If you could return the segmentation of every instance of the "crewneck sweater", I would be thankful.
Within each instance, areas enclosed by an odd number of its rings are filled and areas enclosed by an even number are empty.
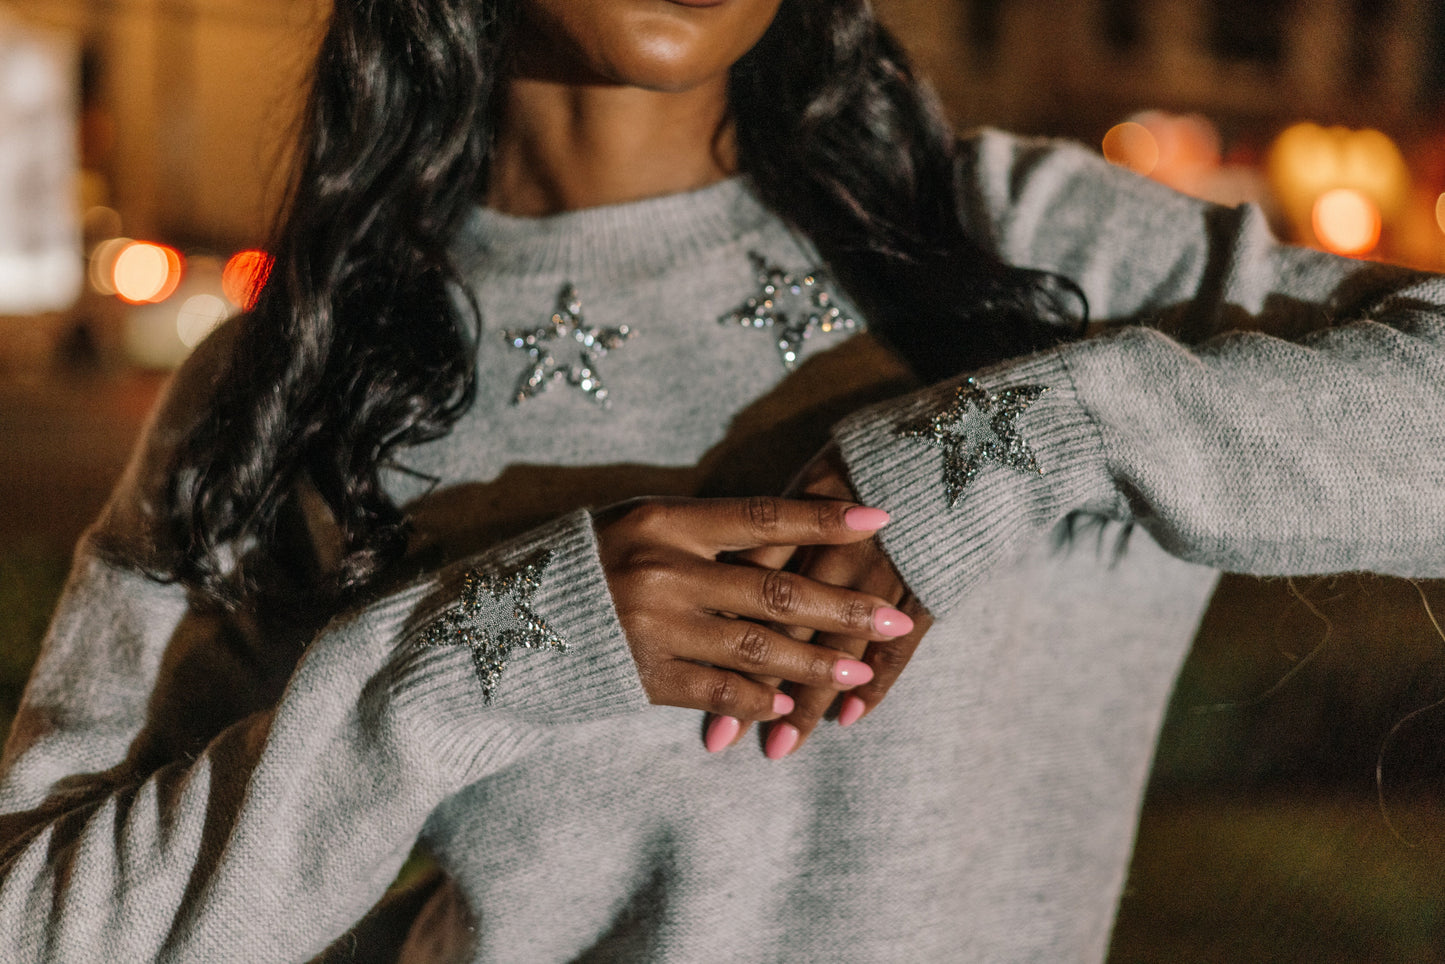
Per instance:
[[[1277,575],[1362,569],[1426,578],[1445,572],[1445,287],[1440,280],[1276,245],[1256,210],[1210,208],[1111,167],[1082,149],[983,132],[964,143],[960,175],[969,230],[1008,261],[1074,278],[1098,319],[1089,338],[921,389],[828,277],[815,251],[735,180],[680,195],[526,221],[480,210],[462,227],[455,254],[480,307],[478,400],[446,438],[402,452],[385,481],[417,520],[412,560],[426,575],[351,612],[221,619],[192,608],[183,592],[110,561],[98,544],[148,539],[164,462],[230,350],[223,330],[179,373],[107,511],[84,542],[7,746],[0,795],[0,956],[7,960],[305,961],[329,946],[338,960],[370,950],[340,938],[378,899],[418,842],[448,874],[400,949],[403,961],[1099,961],[1104,956],[1157,730],[1173,679],[1220,569]],[[747,742],[715,756],[701,751],[701,714],[647,703],[608,592],[588,508],[636,495],[773,493],[831,434],[861,501],[892,513],[882,546],[936,623],[885,703],[852,729],[823,724],[796,756],[774,763]],[[823,289],[852,325],[813,326],[789,368],[781,324],[748,324],[767,278],[777,294],[808,299]],[[946,480],[973,452],[983,457],[962,487]]]

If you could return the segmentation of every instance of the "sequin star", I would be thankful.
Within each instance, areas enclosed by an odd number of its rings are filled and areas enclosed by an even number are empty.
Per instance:
[[[750,252],[749,256],[756,270],[760,291],[733,311],[718,318],[721,324],[737,324],[747,328],[768,329],[773,333],[782,364],[790,371],[795,367],[803,342],[816,332],[829,333],[852,330],[860,326],[857,321],[843,312],[827,289],[821,285],[819,271],[814,270],[797,279],[756,252]]]
[[[621,347],[632,334],[631,326],[623,325],[613,328],[604,328],[586,324],[582,315],[582,304],[574,286],[567,283],[559,293],[557,306],[548,323],[535,329],[506,330],[503,334],[509,345],[527,353],[532,366],[521,374],[513,402],[518,404],[543,392],[555,381],[565,381],[583,391],[604,408],[610,407],[610,396],[596,369],[597,361],[611,350]],[[570,354],[571,358],[563,362],[558,360],[558,354]]]
[[[1006,388],[994,393],[987,392],[972,378],[968,378],[945,409],[932,417],[900,426],[896,433],[901,437],[920,438],[943,451],[945,465],[944,480],[948,505],[952,508],[986,463],[994,462],[1043,475],[1028,444],[1017,431],[1016,419],[1029,405],[1050,389],[1044,386],[1031,385]]]
[[[466,573],[458,602],[428,623],[420,633],[421,644],[433,646],[461,645],[470,651],[474,667],[482,688],[483,700],[489,703],[513,650],[517,648],[567,650],[566,644],[531,607],[531,600],[551,559],[551,552],[543,552],[513,566],[497,569],[472,569]]]

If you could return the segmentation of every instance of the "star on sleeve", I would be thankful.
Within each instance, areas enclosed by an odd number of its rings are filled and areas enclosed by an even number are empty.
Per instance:
[[[1050,389],[1046,386],[1022,385],[988,393],[974,378],[968,378],[957,390],[950,404],[933,416],[899,426],[895,432],[900,437],[921,439],[944,454],[944,481],[948,506],[952,508],[988,462],[997,463],[1043,475],[1029,446],[1017,429],[1016,420],[1027,407]]]
[[[531,600],[551,559],[551,552],[542,552],[511,566],[496,568],[475,568],[466,573],[458,602],[425,625],[420,634],[421,644],[432,646],[459,645],[469,649],[485,702],[489,703],[514,648],[567,650],[566,643],[531,606]]]

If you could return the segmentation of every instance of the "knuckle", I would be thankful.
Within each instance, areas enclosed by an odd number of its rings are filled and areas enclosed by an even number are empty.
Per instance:
[[[722,672],[713,677],[706,685],[705,703],[711,708],[715,710],[727,711],[733,709],[738,702],[740,693],[739,678],[731,673]]]
[[[768,497],[754,496],[746,499],[744,503],[744,508],[749,525],[758,533],[768,534],[774,531],[779,523],[780,510],[777,500]]]
[[[836,686],[833,674],[834,657],[829,656],[819,653],[809,657],[807,664],[806,671],[809,681],[818,686],[827,687],[830,691]]]
[[[653,536],[666,530],[670,513],[666,505],[653,501],[640,501],[627,513],[635,529],[640,533]]]
[[[873,605],[866,600],[856,597],[851,597],[843,603],[839,616],[842,623],[850,630],[867,634],[873,631]]]
[[[763,576],[760,587],[761,601],[766,613],[775,618],[789,616],[795,612],[799,604],[799,588],[796,580],[791,574],[778,570],[767,570]]]
[[[841,510],[839,505],[829,500],[815,500],[810,503],[813,508],[814,517],[813,522],[818,532],[825,532],[835,529],[842,528]]]
[[[663,560],[647,551],[634,554],[628,561],[628,573],[626,581],[629,589],[647,598],[646,594],[664,593],[672,584],[676,577],[673,567]],[[665,598],[667,597],[654,595],[649,598]]]
[[[740,661],[747,667],[760,667],[766,665],[769,659],[772,647],[766,632],[756,624],[746,623],[735,642],[735,651]]]

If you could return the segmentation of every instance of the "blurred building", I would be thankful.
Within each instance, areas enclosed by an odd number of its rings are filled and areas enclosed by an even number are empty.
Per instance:
[[[127,0],[121,3],[87,0],[24,0],[16,12],[33,24],[70,35],[81,51],[80,87],[87,207],[105,206],[120,212],[120,229],[131,237],[155,237],[186,245],[238,246],[260,240],[282,185],[282,163],[315,41],[329,5],[322,0]]]
[[[964,124],[994,124],[1025,131],[1095,138],[1124,116],[1149,107],[1206,114],[1227,131],[1267,138],[1287,123],[1306,118],[1323,123],[1378,127],[1406,139],[1437,117],[1445,83],[1445,5],[1436,0],[920,0],[878,0],[882,15],[905,39],[937,86],[955,119]]]
[[[62,309],[74,301],[81,289],[81,250],[78,210],[73,197],[78,170],[75,128],[75,51],[65,36],[41,33],[24,26],[0,9],[0,315]]]

